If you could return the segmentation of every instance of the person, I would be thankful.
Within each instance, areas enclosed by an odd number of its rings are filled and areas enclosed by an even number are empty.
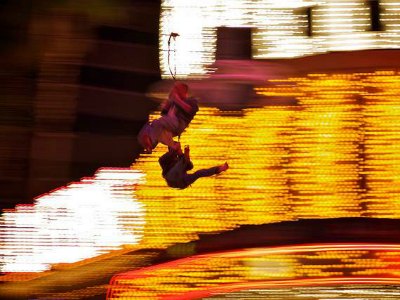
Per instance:
[[[189,97],[189,87],[185,84],[177,81],[174,85],[169,94],[168,100],[166,100],[162,107],[161,117],[145,124],[138,135],[139,144],[144,148],[146,152],[151,153],[152,151],[160,142],[165,145],[181,154],[182,154],[180,143],[173,140],[173,137],[180,136],[190,123],[199,109],[197,100],[195,98]]]
[[[190,150],[189,146],[186,146],[183,154],[178,153],[178,152],[171,148],[162,156],[159,159],[159,163],[162,169],[162,176],[166,181],[168,186],[175,188],[184,189],[188,187],[198,179],[202,177],[207,177],[218,174],[225,171],[230,167],[226,161],[224,164],[206,169],[201,169],[191,174],[189,174],[186,172],[193,169],[193,164],[190,159]]]

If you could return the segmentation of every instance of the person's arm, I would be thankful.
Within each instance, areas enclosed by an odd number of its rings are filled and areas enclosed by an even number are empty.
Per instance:
[[[187,160],[190,161],[190,149],[189,145],[185,145],[184,150],[184,155]]]
[[[190,149],[188,145],[186,147],[185,145],[184,152],[184,157],[186,164],[186,170],[189,171],[187,170],[192,170],[193,168],[193,164],[190,159]]]
[[[192,110],[192,106],[187,103],[186,103],[185,99],[182,99],[177,92],[173,91],[172,91],[170,95],[170,100],[172,101],[179,106],[184,110],[187,112],[189,112]]]
[[[167,115],[169,110],[171,109],[172,103],[169,99],[167,100],[162,104],[161,109],[161,115]]]

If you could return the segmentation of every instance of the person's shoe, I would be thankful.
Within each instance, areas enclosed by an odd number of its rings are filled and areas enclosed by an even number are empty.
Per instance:
[[[223,163],[225,164],[219,166],[217,170],[217,174],[221,174],[220,173],[225,171],[229,169],[229,166],[227,162]]]

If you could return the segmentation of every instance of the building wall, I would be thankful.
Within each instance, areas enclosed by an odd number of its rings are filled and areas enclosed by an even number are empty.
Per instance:
[[[0,165],[0,195],[1,207],[12,207],[17,203],[31,203],[34,197],[85,176],[91,176],[100,166],[127,167],[134,161],[140,150],[136,140],[136,134],[147,119],[148,113],[159,105],[146,96],[147,87],[160,79],[158,59],[158,26],[160,5],[159,1],[125,1],[125,6],[113,7],[126,17],[117,20],[93,22],[86,14],[60,9],[50,12],[34,7],[27,11],[25,38],[31,41],[29,52],[37,49],[36,60],[30,63],[34,76],[30,78],[21,72],[15,75],[16,81],[6,73],[7,80],[4,86],[12,90],[8,106],[13,106],[11,114],[4,113],[14,122],[1,120],[4,134],[7,138],[2,139]],[[28,100],[21,104],[21,109],[15,104],[19,94],[24,94]],[[20,9],[16,7],[9,11],[16,14]],[[16,68],[14,63],[10,68],[13,72]],[[24,120],[23,115],[30,113]]]

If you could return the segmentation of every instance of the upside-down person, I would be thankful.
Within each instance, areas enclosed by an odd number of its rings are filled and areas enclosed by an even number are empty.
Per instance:
[[[179,153],[175,150],[170,148],[164,155],[159,158],[159,163],[162,169],[162,175],[165,180],[169,186],[175,188],[184,189],[189,186],[193,183],[198,179],[202,177],[207,177],[219,174],[229,168],[227,161],[224,164],[206,169],[202,169],[198,170],[191,174],[189,174],[186,172],[193,169],[193,164],[190,159],[190,150],[189,146],[186,146],[183,154]]]
[[[173,137],[180,136],[187,127],[194,117],[199,109],[197,101],[195,98],[189,97],[189,88],[185,83],[176,82],[170,92],[168,100],[165,101],[162,108],[161,117],[145,124],[138,135],[138,140],[141,146],[150,154],[159,142],[180,153],[182,153],[180,143],[173,140]]]

